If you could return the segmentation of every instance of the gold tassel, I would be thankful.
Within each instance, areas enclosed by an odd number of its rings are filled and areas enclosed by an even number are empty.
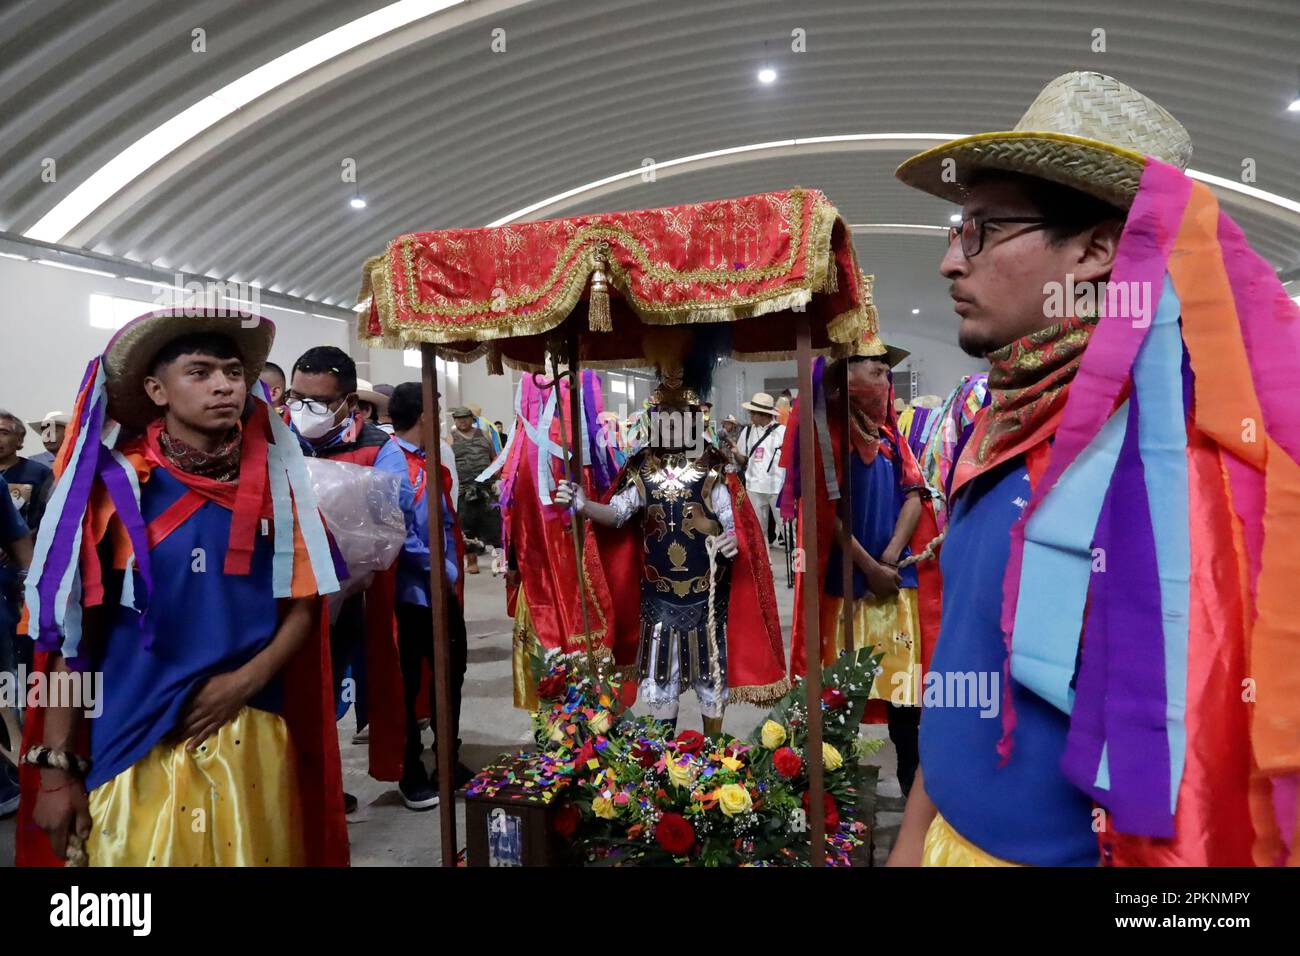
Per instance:
[[[612,332],[608,286],[608,281],[605,271],[606,260],[605,255],[607,247],[602,244],[593,251],[593,262],[594,268],[592,273],[588,309],[589,329],[594,332]]]
[[[502,360],[502,354],[500,346],[495,343],[490,343],[486,354],[487,368],[488,375],[504,375],[504,370]]]
[[[832,253],[828,267],[827,275],[824,287],[824,292],[828,294],[834,294],[839,291],[838,282],[838,262]]]

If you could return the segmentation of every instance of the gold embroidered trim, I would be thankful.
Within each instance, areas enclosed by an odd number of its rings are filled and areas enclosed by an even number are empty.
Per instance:
[[[574,233],[541,288],[507,297],[445,306],[417,302],[413,240],[403,236],[389,243],[389,254],[368,259],[363,268],[362,300],[367,293],[373,294],[383,331],[380,336],[371,336],[366,315],[358,325],[362,340],[399,349],[413,342],[448,343],[473,338],[484,340],[539,334],[555,327],[577,306],[596,260],[587,247],[599,242],[616,243],[636,260],[647,275],[664,281],[708,281],[721,283],[770,279],[790,271],[800,250],[806,192],[797,187],[790,192],[792,207],[790,253],[784,263],[737,269],[701,269],[679,272],[652,263],[644,246],[621,229],[609,226],[588,226]],[[838,289],[838,265],[830,243],[840,215],[822,195],[815,199],[810,218],[807,277],[782,294],[756,293],[719,303],[696,300],[667,304],[649,303],[632,294],[625,270],[613,256],[607,261],[610,281],[618,287],[629,306],[645,323],[659,325],[735,321],[807,305],[815,292],[832,293]],[[422,315],[485,315],[485,322],[465,324],[455,329],[439,329],[418,321],[397,323],[391,271],[394,251],[400,256],[406,279],[404,293],[409,309]],[[836,316],[828,325],[828,335],[835,343],[856,340],[870,320],[861,306]],[[508,318],[488,314],[537,302],[559,282],[561,288],[541,314]],[[590,367],[628,367],[627,361],[585,362]],[[533,365],[505,358],[513,368],[532,369]],[[459,361],[473,361],[462,354],[444,356]],[[854,271],[858,273],[856,254],[849,245]],[[785,358],[792,353],[764,353]]]
[[[789,679],[784,677],[778,681],[765,685],[755,685],[730,688],[728,692],[729,697],[732,702],[741,702],[759,705],[769,705],[779,700],[790,690],[791,686]]]

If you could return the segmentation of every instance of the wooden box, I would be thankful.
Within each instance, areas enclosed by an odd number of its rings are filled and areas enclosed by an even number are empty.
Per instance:
[[[484,769],[465,790],[467,865],[471,867],[507,866],[554,866],[566,863],[564,842],[555,831],[553,824],[554,813],[568,789],[568,781],[551,775],[546,759],[537,753],[526,752],[505,757]]]

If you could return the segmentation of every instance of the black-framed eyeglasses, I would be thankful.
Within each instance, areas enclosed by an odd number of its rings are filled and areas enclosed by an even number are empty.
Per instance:
[[[284,404],[292,411],[299,411],[305,408],[311,413],[321,415],[335,411],[328,403],[293,395],[291,395]]]
[[[1034,224],[1041,228],[1052,221],[1043,217],[972,217],[962,220],[961,225],[950,226],[948,231],[949,245],[960,236],[962,241],[962,251],[966,258],[972,258],[981,252],[984,244],[986,226],[990,224]],[[1015,235],[1021,235],[1035,230],[1027,229]]]

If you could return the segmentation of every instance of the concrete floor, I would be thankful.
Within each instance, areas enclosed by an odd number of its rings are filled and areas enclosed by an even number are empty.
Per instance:
[[[511,619],[506,616],[503,580],[487,573],[467,577],[466,602],[469,660],[462,711],[463,761],[476,770],[502,753],[531,744],[531,723],[527,714],[512,707]],[[346,790],[359,798],[359,810],[348,818],[353,866],[436,866],[441,856],[438,811],[414,812],[404,808],[395,785],[372,780],[367,774],[365,745],[353,745],[354,717],[350,712],[338,724]],[[903,803],[896,776],[894,753],[883,725],[866,725],[863,733],[886,739],[886,744],[871,760],[881,767],[877,804],[876,861],[882,862],[897,832]],[[794,591],[785,587],[784,554],[772,549],[777,599],[788,650]],[[727,709],[724,729],[735,736],[748,736],[765,711],[748,704],[735,704]],[[0,865],[12,865],[14,818],[0,821]],[[700,717],[693,693],[682,700],[680,726],[700,728]],[[464,806],[458,805],[458,836],[464,846]],[[432,735],[426,731],[426,742],[432,746]]]

